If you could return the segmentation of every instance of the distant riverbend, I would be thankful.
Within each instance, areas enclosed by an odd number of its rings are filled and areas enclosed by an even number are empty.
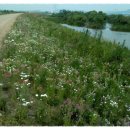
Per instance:
[[[61,24],[62,26],[67,27],[73,29],[77,31],[84,32],[88,30],[89,31],[91,36],[99,36],[97,35],[101,33],[102,30],[102,39],[114,42],[115,41],[117,43],[121,43],[121,44],[125,43],[125,46],[129,48],[130,50],[130,32],[121,32],[113,31],[109,28],[111,28],[111,24],[109,24],[107,23],[104,29],[94,29],[83,27],[72,26],[67,24]]]

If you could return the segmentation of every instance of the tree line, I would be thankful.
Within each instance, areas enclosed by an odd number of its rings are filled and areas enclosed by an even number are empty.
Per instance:
[[[4,14],[15,13],[17,11],[9,10],[0,10],[0,14]]]
[[[101,11],[98,11],[98,12],[94,10],[94,11],[85,12],[79,11],[60,10],[59,13],[54,13],[51,15],[51,19],[55,21],[56,22],[62,23],[66,23],[71,25],[80,26],[85,26],[91,28],[98,29],[102,29],[104,28],[106,23],[110,23],[112,24],[112,28],[111,28],[112,30],[123,31],[130,31],[130,16],[116,15],[108,15],[105,13]]]

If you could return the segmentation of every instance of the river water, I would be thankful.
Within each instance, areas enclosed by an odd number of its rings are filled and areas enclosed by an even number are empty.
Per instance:
[[[121,43],[121,44],[125,43],[125,46],[129,48],[130,50],[130,32],[124,32],[114,31],[110,30],[111,26],[112,25],[107,23],[104,29],[94,29],[83,27],[72,26],[67,24],[61,24],[62,26],[67,27],[73,29],[77,31],[84,32],[88,30],[89,31],[91,36],[98,36],[100,32],[101,33],[102,31],[102,39],[114,42],[115,41],[117,43]]]

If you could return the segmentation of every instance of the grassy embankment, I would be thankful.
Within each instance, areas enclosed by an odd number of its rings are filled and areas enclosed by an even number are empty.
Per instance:
[[[45,19],[44,16],[40,16],[29,14],[24,14],[18,18],[16,23],[5,39],[0,53],[0,124],[3,125],[126,125],[130,120],[130,99],[129,95],[130,91],[130,51],[126,48],[120,45],[115,44],[97,39],[92,38],[84,33],[76,32],[70,29],[68,29]]]

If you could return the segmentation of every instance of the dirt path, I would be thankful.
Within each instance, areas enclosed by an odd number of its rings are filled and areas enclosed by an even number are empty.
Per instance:
[[[9,31],[11,28],[11,27],[15,21],[18,16],[22,14],[20,13],[15,13],[17,14],[12,14],[0,15],[0,45],[2,40]]]
[[[18,16],[22,14],[20,13],[16,13],[18,14],[12,14],[0,15],[0,49],[2,44],[2,39],[4,38],[11,28],[11,27],[15,21]],[[8,84],[5,84],[7,81],[4,83],[4,87],[2,89],[0,97],[5,100],[8,108],[10,107],[10,100],[9,99],[10,95],[9,90],[7,92],[6,88],[8,87]]]

